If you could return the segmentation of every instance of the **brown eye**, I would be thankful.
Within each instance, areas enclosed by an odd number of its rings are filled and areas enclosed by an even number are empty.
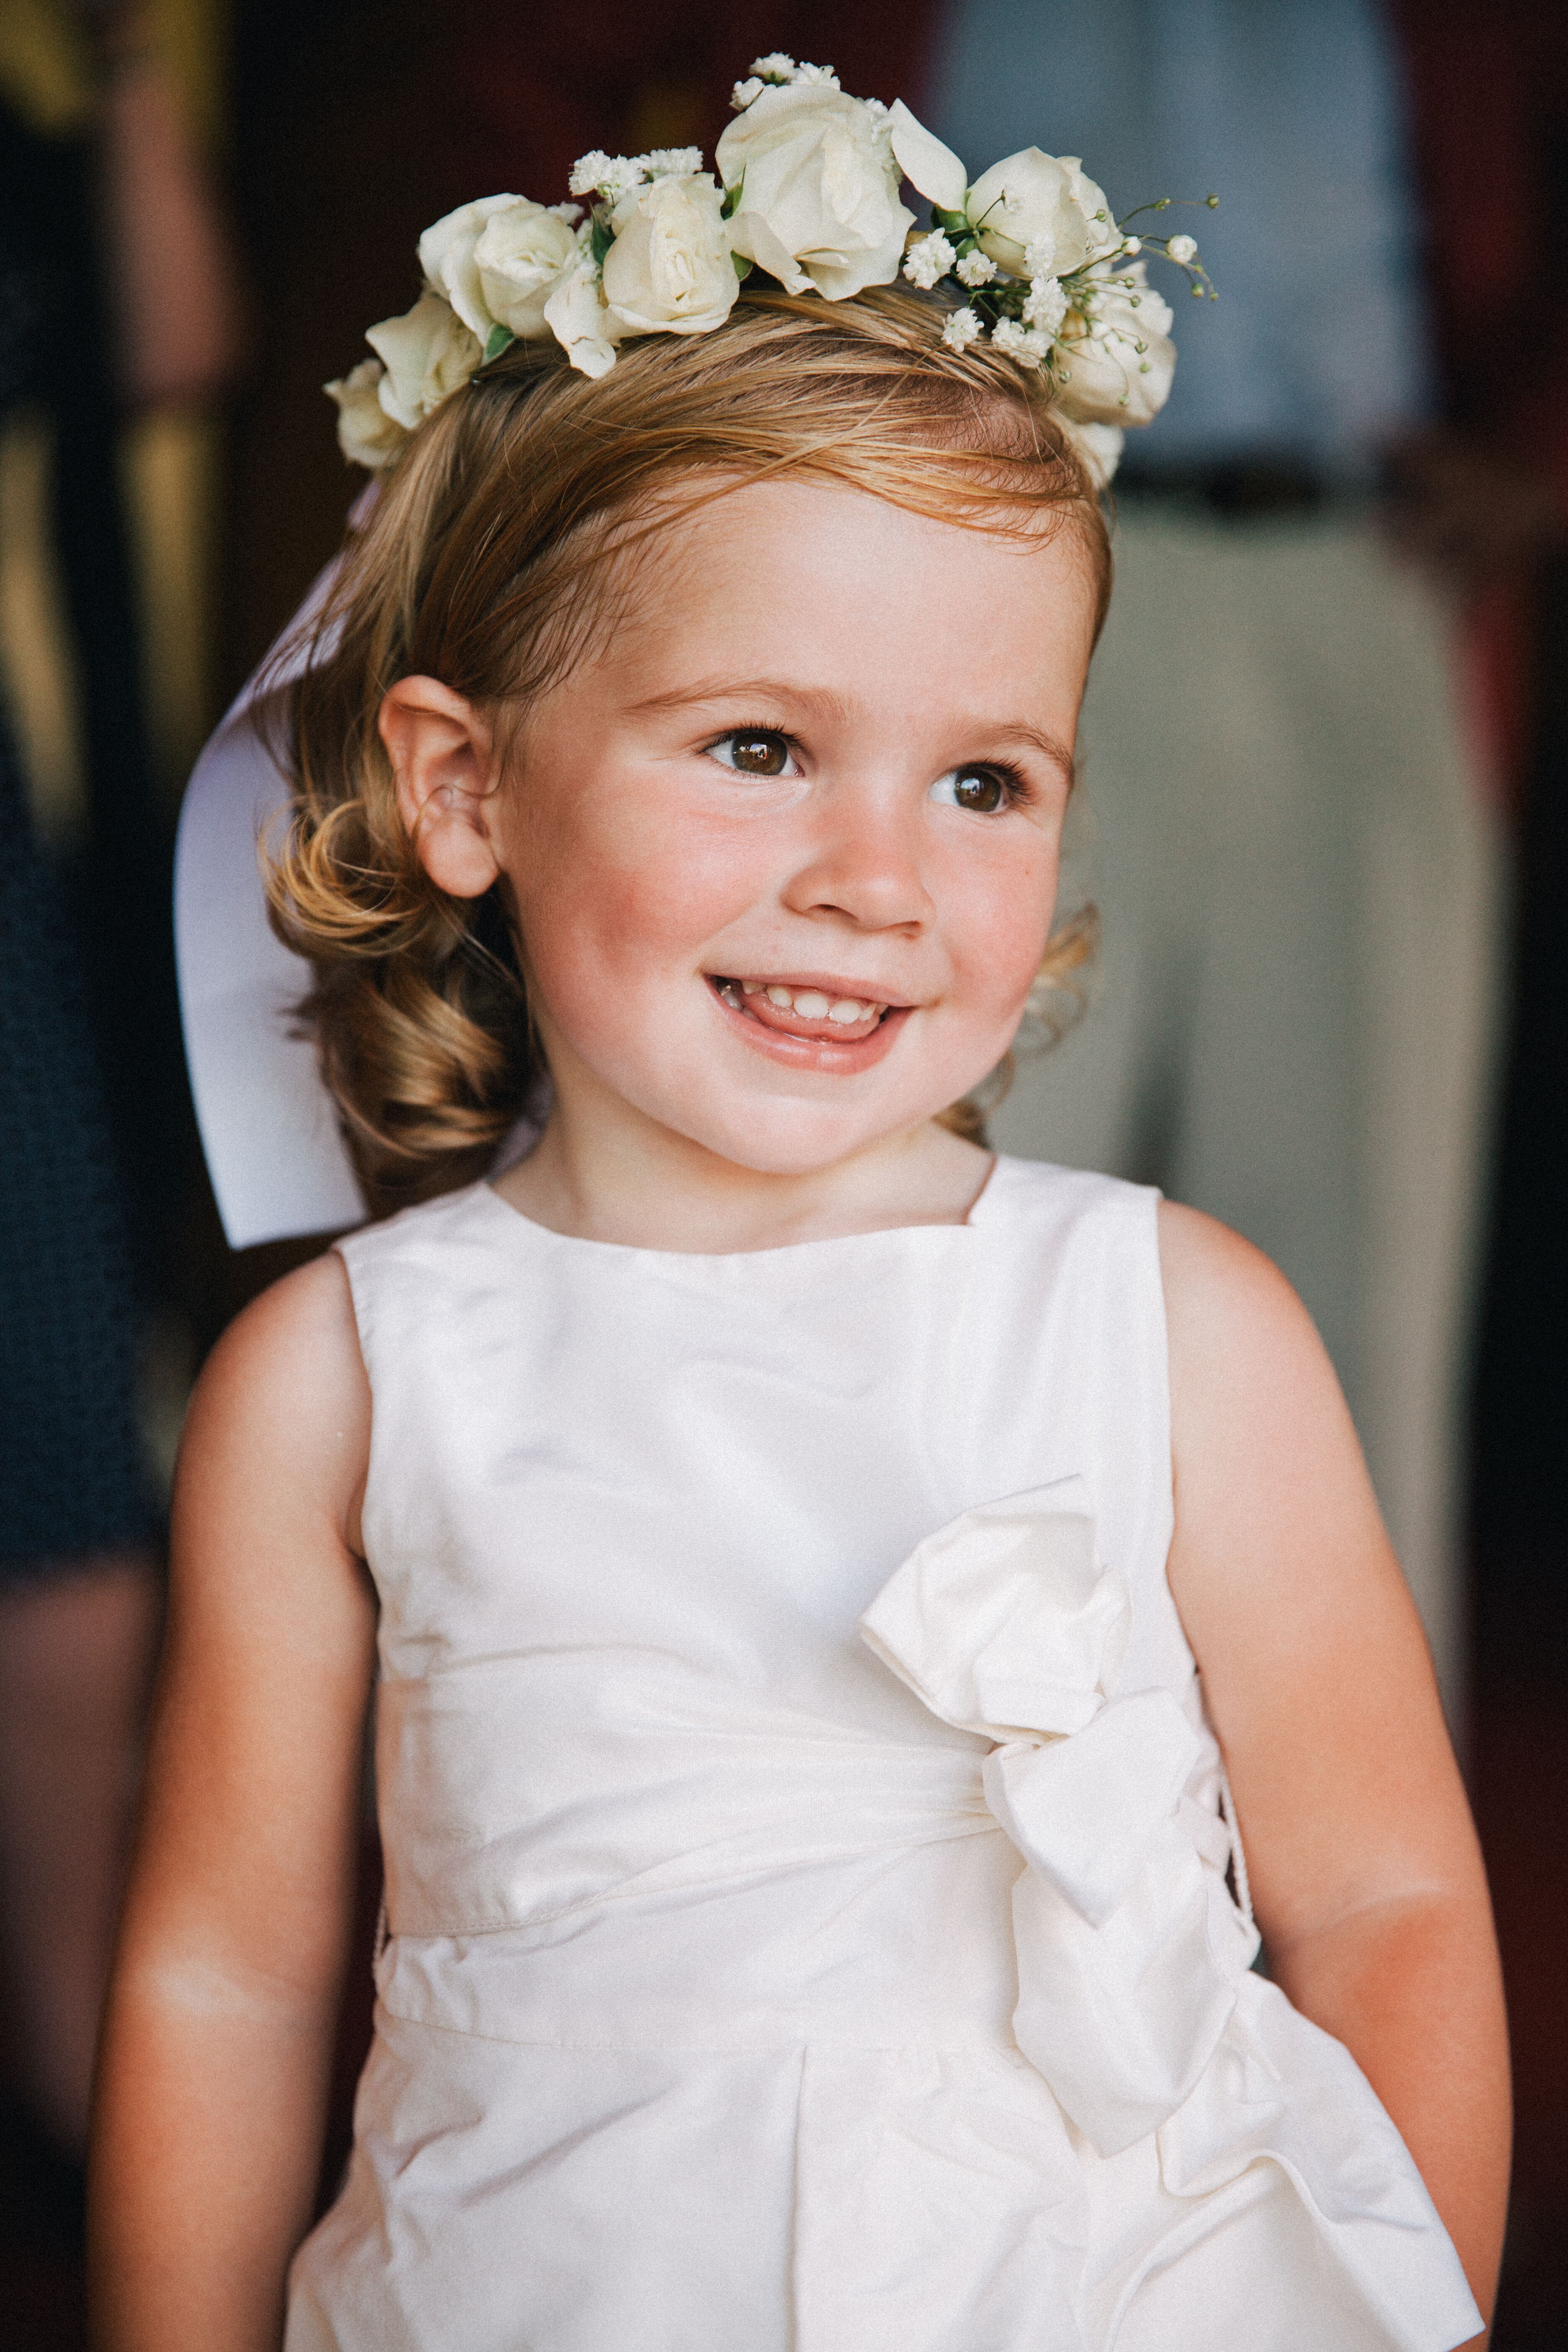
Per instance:
[[[930,796],[932,800],[981,814],[995,814],[1008,803],[1006,788],[1000,772],[988,769],[952,771],[937,780],[931,788]]]
[[[789,764],[788,744],[782,735],[769,731],[745,730],[728,735],[715,749],[722,756],[726,752],[730,755],[725,762],[739,772],[752,776],[773,777],[784,773]]]
[[[957,780],[955,796],[960,806],[980,814],[993,814],[1002,803],[1004,793],[1000,779],[983,771],[960,775]]]

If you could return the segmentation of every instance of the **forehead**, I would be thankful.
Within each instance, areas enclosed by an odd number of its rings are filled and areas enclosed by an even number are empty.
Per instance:
[[[1070,515],[1050,515],[1024,530],[976,529],[915,513],[873,495],[827,480],[749,484],[723,491],[642,531],[628,552],[607,661],[628,688],[644,689],[654,672],[721,654],[733,674],[773,675],[782,665],[862,684],[887,671],[935,682],[961,672],[973,685],[994,676],[998,685],[1052,663],[1080,674],[1088,663],[1097,590],[1090,556]]]

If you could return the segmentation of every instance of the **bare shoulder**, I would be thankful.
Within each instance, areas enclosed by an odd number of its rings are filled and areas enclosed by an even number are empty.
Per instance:
[[[1159,1213],[1159,1242],[1170,1360],[1173,1434],[1178,1488],[1184,1472],[1190,1486],[1205,1456],[1227,1453],[1244,1441],[1254,1462],[1263,1449],[1278,1470],[1329,1447],[1352,1484],[1364,1484],[1359,1444],[1331,1364],[1310,1317],[1287,1278],[1261,1251],[1216,1220],[1190,1208],[1162,1202]]]
[[[1260,1251],[1214,1220],[1189,1209],[1164,1205],[1160,1215],[1160,1246],[1169,1337],[1173,1449],[1177,1528],[1171,1560],[1171,1586],[1191,1633],[1205,1627],[1213,1611],[1231,1618],[1261,1608],[1278,1623],[1284,1603],[1300,1608],[1349,1570],[1364,1588],[1398,1580],[1354,1427],[1326,1350],[1303,1305],[1286,1278]]]
[[[236,1383],[254,1389],[279,1387],[280,1402],[297,1393],[301,1380],[310,1392],[363,1391],[368,1402],[368,1386],[360,1350],[346,1268],[335,1251],[329,1251],[271,1285],[234,1319],[215,1347],[200,1385],[222,1393]]]
[[[1289,1281],[1268,1257],[1237,1233],[1201,1211],[1163,1201],[1158,1211],[1159,1252],[1172,1351],[1185,1355],[1216,1340],[1267,1351],[1271,1346],[1320,1345],[1309,1315]]]
[[[372,1403],[346,1272],[340,1257],[331,1251],[273,1285],[237,1317],[216,1345],[195,1391],[182,1443],[176,1505],[202,1506],[223,1496],[237,1503],[269,1492],[274,1513],[321,1515],[357,1552],[357,1514],[368,1458]]]

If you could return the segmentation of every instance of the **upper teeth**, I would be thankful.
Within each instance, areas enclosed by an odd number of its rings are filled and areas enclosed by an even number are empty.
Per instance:
[[[876,1003],[850,998],[832,1000],[823,992],[812,988],[794,991],[781,985],[742,982],[742,986],[747,997],[763,992],[773,1005],[782,1010],[791,1010],[806,1020],[827,1020],[839,1025],[852,1025],[879,1013],[882,1008]]]

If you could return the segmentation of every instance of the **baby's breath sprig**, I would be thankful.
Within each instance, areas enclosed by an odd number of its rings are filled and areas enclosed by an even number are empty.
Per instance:
[[[1137,311],[1151,296],[1142,273],[1121,269],[1148,253],[1158,253],[1188,276],[1194,297],[1218,297],[1191,235],[1152,236],[1129,233],[1128,222],[1142,214],[1167,210],[1174,200],[1162,197],[1117,221],[1113,238],[1076,268],[1055,274],[1051,238],[1040,239],[1026,247],[1023,272],[1003,272],[981,243],[991,215],[972,222],[967,214],[933,205],[928,232],[911,233],[903,262],[903,276],[924,290],[944,285],[962,299],[944,330],[944,341],[961,350],[987,337],[1016,360],[1036,364],[1062,383],[1071,380],[1059,336],[1068,320],[1093,323],[1110,289],[1124,293],[1128,308]],[[1140,362],[1147,359],[1147,344],[1136,337],[1131,347]],[[1211,194],[1205,204],[1215,209],[1220,199]],[[1096,226],[1107,216],[1095,213]]]
[[[837,91],[841,87],[834,67],[798,62],[785,53],[775,52],[753,60],[747,76],[733,86],[730,106],[736,111],[744,111],[765,89],[817,86]]]
[[[1077,436],[1097,479],[1103,481],[1116,464],[1125,425],[1147,423],[1166,398],[1173,363],[1170,308],[1147,280],[1147,255],[1163,257],[1187,275],[1194,296],[1215,295],[1193,236],[1134,233],[1132,219],[1170,210],[1173,199],[1163,198],[1118,221],[1075,163],[1032,154],[1016,159],[1020,183],[963,189],[962,202],[933,200],[928,230],[910,232],[903,262],[903,276],[922,289],[944,289],[956,299],[942,330],[944,344],[961,352],[983,342],[1048,378],[1063,420]],[[957,159],[942,150],[952,194],[959,194]]]
[[[1219,299],[1212,279],[1199,258],[1196,239],[1184,232],[1162,237],[1146,235],[1125,236],[1123,253],[1132,257],[1147,247],[1163,253],[1168,260],[1187,273],[1194,299]],[[1125,231],[1131,221],[1145,213],[1168,211],[1176,201],[1192,202],[1192,208],[1197,208],[1195,200],[1179,200],[1164,197],[1135,209],[1118,224]],[[1212,193],[1202,201],[1203,209],[1218,210],[1220,198]]]

